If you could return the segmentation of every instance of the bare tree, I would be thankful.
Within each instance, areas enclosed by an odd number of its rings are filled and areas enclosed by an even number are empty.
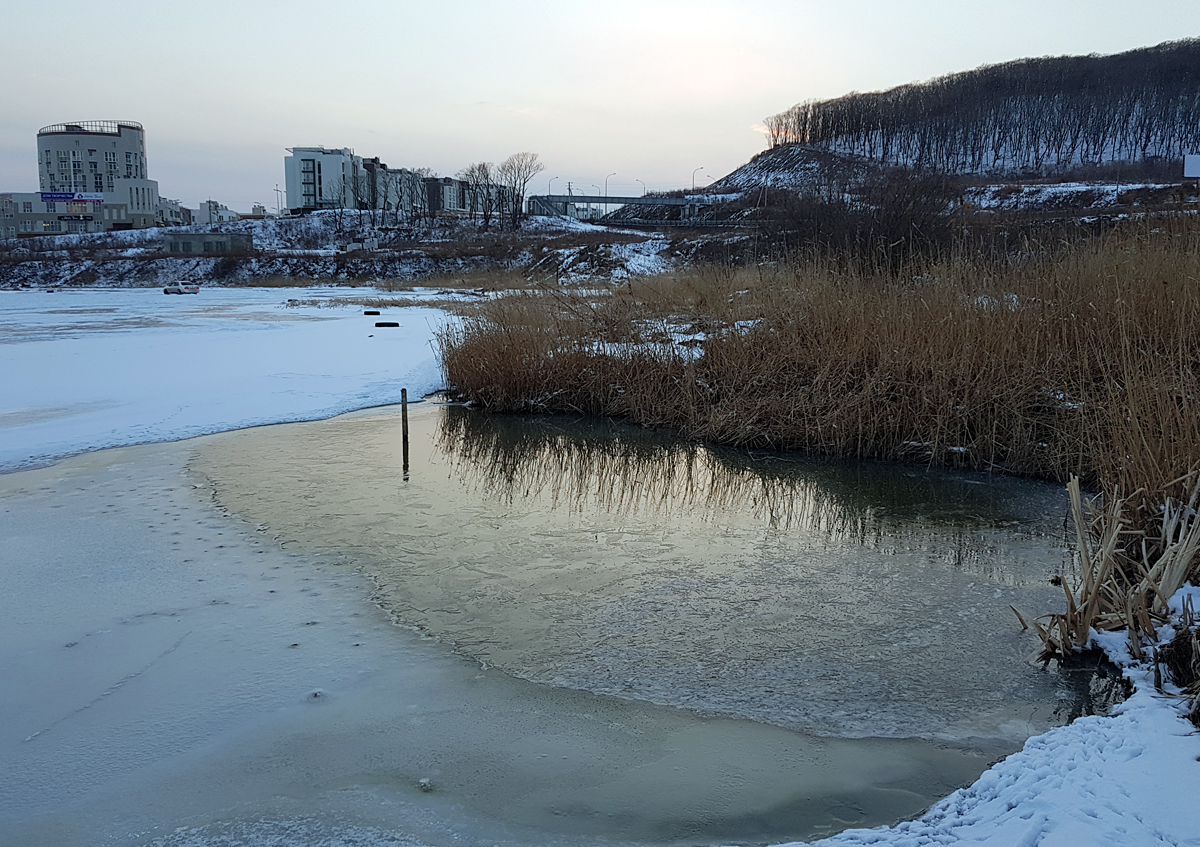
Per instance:
[[[481,222],[485,231],[490,227],[493,219],[497,212],[498,193],[496,179],[496,168],[492,163],[481,161],[470,165],[459,172],[458,178],[467,184],[469,195],[469,203],[473,220]]]
[[[340,236],[344,232],[346,207],[345,197],[347,192],[343,177],[338,176],[326,180],[322,195],[318,200],[319,207],[331,210],[335,233]]]
[[[538,160],[538,154],[530,152],[520,152],[510,156],[495,168],[497,182],[503,189],[508,214],[513,230],[518,227],[523,216],[523,206],[529,183],[538,174],[545,170],[545,165]]]

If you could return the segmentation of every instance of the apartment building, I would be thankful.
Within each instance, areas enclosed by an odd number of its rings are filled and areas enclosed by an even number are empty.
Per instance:
[[[53,202],[63,202],[69,194],[76,205],[81,202],[107,207],[107,211],[93,209],[92,217],[105,223],[104,229],[131,229],[149,227],[156,225],[158,205],[158,183],[148,177],[144,129],[141,124],[131,121],[107,121],[101,120],[56,124],[39,129],[37,136],[39,185],[42,195],[54,195]],[[116,213],[115,206],[124,206],[124,213]]]
[[[422,214],[427,207],[428,196],[420,175],[406,169],[391,169],[377,157],[364,159],[348,148],[329,149],[319,146],[287,148],[288,155],[284,159],[286,200],[288,210],[293,214],[303,214],[322,209],[374,210],[405,215]]]
[[[240,215],[217,201],[211,200],[201,201],[198,209],[191,212],[192,223],[198,225],[209,225],[232,222],[240,219]]]

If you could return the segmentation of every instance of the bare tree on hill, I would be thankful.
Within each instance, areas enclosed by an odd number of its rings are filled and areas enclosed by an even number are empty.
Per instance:
[[[1046,173],[1109,162],[1181,158],[1184,154],[1200,151],[1200,39],[1189,39],[1111,56],[1085,56],[1030,59],[983,67],[885,91],[865,94],[855,93],[830,100],[803,102],[764,121],[770,146],[797,143],[886,163],[960,173],[1013,172]]]

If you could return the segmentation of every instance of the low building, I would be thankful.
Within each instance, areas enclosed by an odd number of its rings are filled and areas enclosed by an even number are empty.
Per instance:
[[[252,234],[207,232],[201,233],[172,232],[163,238],[163,249],[167,254],[185,256],[203,256],[237,254],[246,254],[253,251],[253,238]]]
[[[74,233],[86,233],[135,228],[126,205],[101,202],[102,194],[88,194],[25,192],[7,192],[0,195],[0,237],[7,238]]]

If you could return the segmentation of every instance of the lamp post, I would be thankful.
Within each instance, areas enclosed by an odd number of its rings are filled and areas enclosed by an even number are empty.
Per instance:
[[[695,176],[698,171],[702,170],[706,166],[699,166],[693,170],[692,179],[692,191],[695,192]]]
[[[616,172],[613,172],[605,176],[604,185],[604,195],[605,199],[604,210],[606,216],[608,212],[607,195],[607,186],[608,180],[612,175],[616,175]]]
[[[646,185],[642,180],[635,178],[635,181],[639,182],[641,185],[643,189],[643,196],[645,196],[647,192]]]
[[[554,180],[559,178],[556,176],[550,178],[548,182],[548,188],[547,192],[548,196],[552,194],[552,184]],[[553,208],[553,205],[549,199],[547,199],[546,204],[548,208]],[[565,212],[565,206],[564,208],[564,214]]]

